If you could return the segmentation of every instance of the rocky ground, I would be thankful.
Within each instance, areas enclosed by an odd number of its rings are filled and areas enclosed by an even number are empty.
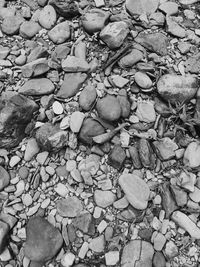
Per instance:
[[[0,267],[7,267],[71,267],[103,267],[108,266],[137,267],[159,267],[200,266],[200,141],[200,91],[199,87],[200,59],[199,47],[200,43],[200,2],[196,0],[75,0],[22,0],[12,1],[0,0],[0,210]]]

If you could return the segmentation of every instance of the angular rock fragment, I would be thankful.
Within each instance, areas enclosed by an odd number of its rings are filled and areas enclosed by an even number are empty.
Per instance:
[[[124,149],[119,145],[115,145],[111,151],[108,156],[108,164],[117,169],[120,170],[123,166],[126,156]]]
[[[41,75],[47,72],[48,72],[49,68],[48,62],[46,58],[40,58],[28,63],[22,67],[22,73],[23,77],[27,78],[34,77]]]
[[[61,44],[68,40],[70,37],[71,36],[70,25],[69,21],[65,21],[58,24],[48,32],[48,36],[50,40],[54,42],[56,44]]]
[[[155,160],[156,160],[149,142],[145,139],[140,139],[139,144],[139,145],[138,149],[140,158],[142,165],[146,168],[154,169],[155,165]]]
[[[69,197],[61,199],[58,200],[56,204],[57,206],[57,210],[59,214],[63,217],[68,217],[72,218],[75,217],[80,214],[80,213],[83,209],[83,207],[81,201],[76,197],[75,196],[71,197],[69,195]]]

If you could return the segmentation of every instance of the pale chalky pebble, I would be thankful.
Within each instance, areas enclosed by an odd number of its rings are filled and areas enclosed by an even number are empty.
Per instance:
[[[52,106],[53,112],[57,115],[58,115],[62,114],[64,110],[62,104],[60,103],[61,102],[55,101]]]
[[[74,111],[76,112],[72,113],[70,120],[70,128],[72,132],[77,133],[79,132],[83,122],[85,115],[84,113],[78,111]]]

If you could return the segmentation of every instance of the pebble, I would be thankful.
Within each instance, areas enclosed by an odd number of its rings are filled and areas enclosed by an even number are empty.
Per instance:
[[[35,138],[32,138],[28,140],[24,156],[24,160],[27,161],[31,161],[34,156],[40,151],[40,149]]]
[[[64,109],[61,103],[57,101],[55,101],[52,106],[53,112],[57,115],[59,115],[63,113]]]
[[[67,253],[65,253],[62,257],[61,259],[61,263],[63,267],[68,267],[72,266],[75,260],[75,255],[73,253],[69,252]]]
[[[168,1],[169,2],[162,3],[159,7],[159,9],[165,13],[165,14],[171,16],[169,15],[174,15],[178,13],[178,4],[174,2]]]
[[[83,121],[85,117],[85,114],[79,111],[74,111],[76,112],[73,112],[70,118],[70,128],[72,132],[77,133],[80,131]]]
[[[44,151],[39,153],[38,153],[36,157],[37,162],[41,164],[41,165],[45,165],[44,164],[48,157],[49,153],[50,152]]]
[[[102,253],[104,250],[105,246],[105,242],[104,235],[101,235],[97,237],[92,239],[89,244],[89,250],[90,248],[93,252],[98,253]]]
[[[68,197],[64,199],[61,199],[57,201],[57,208],[58,214],[62,216],[63,217],[71,217],[69,218],[75,217],[82,211],[83,207],[81,202],[77,197],[73,196],[74,197]]]
[[[26,193],[28,194],[23,195],[22,197],[22,201],[25,206],[27,206],[27,207],[32,205],[33,201],[33,200],[30,194]]]
[[[66,170],[69,172],[75,169],[76,169],[77,165],[77,162],[74,160],[68,160],[66,164]]]
[[[151,88],[153,84],[151,80],[148,75],[142,72],[136,72],[135,75],[135,81],[139,87],[144,88],[142,89],[147,89]]]
[[[100,207],[105,208],[113,204],[116,198],[115,194],[110,191],[107,191],[95,190],[94,195],[94,199],[96,204]]]
[[[32,21],[26,21],[22,23],[19,30],[21,36],[26,39],[30,39],[34,37],[41,29],[40,25],[36,22]]]
[[[61,183],[60,183],[56,184],[56,186],[54,187],[54,191],[59,195],[64,198],[66,197],[69,192],[69,191],[65,185]]]
[[[27,57],[25,55],[21,55],[15,59],[16,66],[17,65],[21,66],[24,65],[26,63]]]
[[[46,29],[48,30],[52,28],[55,25],[57,18],[56,12],[54,8],[50,5],[46,5],[40,12],[38,20],[41,26]]]
[[[149,14],[154,13],[157,9],[159,4],[159,0],[126,0],[125,4],[126,8],[131,15],[136,15]]]
[[[20,180],[16,185],[15,197],[16,196],[18,197],[22,195],[25,189],[25,184],[24,180]]]
[[[98,100],[96,106],[97,111],[99,116],[103,119],[107,120],[108,121],[115,121],[119,119],[121,115],[121,109],[120,104],[116,97],[109,95],[108,95],[104,97],[103,98]]]
[[[7,169],[4,169],[1,165],[0,168],[0,191],[1,191],[6,187],[9,185],[10,181],[10,174],[5,170]]]
[[[105,254],[105,259],[107,267],[108,266],[116,266],[116,265],[119,261],[119,251],[115,250],[117,251],[110,251]]]
[[[148,123],[154,122],[156,119],[156,115],[154,107],[154,104],[152,102],[148,101],[149,102],[141,101],[139,103],[138,101],[137,107],[136,114],[140,121]]]
[[[200,159],[199,155],[200,151],[200,146],[199,142],[191,142],[187,147],[184,154],[183,161],[184,165],[189,167],[191,168],[195,168],[200,166]]]
[[[97,93],[95,87],[92,85],[88,85],[82,90],[84,91],[81,91],[79,98],[79,104],[82,109],[86,111],[89,111],[92,107],[96,99],[97,95]]]
[[[50,198],[46,198],[41,204],[41,208],[44,209],[48,207],[50,203],[51,199],[50,201]]]
[[[69,21],[65,21],[58,24],[48,32],[48,36],[50,40],[56,44],[61,44],[68,40],[70,37],[71,36],[70,27]]]
[[[55,88],[54,84],[49,79],[45,78],[37,78],[35,79],[31,79],[26,82],[19,88],[19,92],[23,94],[24,95],[38,96],[43,95],[49,94],[53,92]]]

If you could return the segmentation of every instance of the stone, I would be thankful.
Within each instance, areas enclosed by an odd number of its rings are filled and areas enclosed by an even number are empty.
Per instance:
[[[21,158],[19,156],[15,155],[13,156],[12,156],[9,162],[10,167],[12,168],[18,164],[21,160]]]
[[[31,161],[34,156],[38,153],[40,149],[35,138],[32,138],[28,140],[24,156],[24,160],[27,161]]]
[[[157,9],[159,4],[159,0],[126,0],[125,5],[128,12],[132,15],[141,15],[145,13],[146,14],[150,14],[154,13]]]
[[[123,88],[129,81],[129,79],[124,78],[119,75],[112,75],[111,78],[114,85],[119,88]]]
[[[57,101],[55,101],[52,106],[52,107],[54,114],[59,115],[61,115],[63,113],[64,109],[61,103]]]
[[[169,160],[175,157],[175,150],[179,149],[178,148],[177,144],[168,137],[164,137],[166,138],[163,138],[158,141],[154,141],[153,144],[154,147],[157,155],[160,159],[161,160]]]
[[[176,203],[179,207],[182,207],[186,205],[188,200],[188,197],[186,192],[178,186],[174,185],[171,185],[170,188],[173,195],[175,199]]]
[[[57,94],[57,97],[62,98],[67,98],[75,96],[78,92],[82,85],[86,79],[87,78],[87,74],[85,73],[66,73],[64,77],[64,80],[62,84],[60,89]]]
[[[167,220],[168,219],[174,211],[178,209],[178,207],[175,200],[174,199],[171,191],[170,190],[169,184],[163,184],[162,187],[162,191],[161,195],[162,201],[162,207],[165,212],[165,216]]]
[[[88,212],[83,212],[83,213],[77,216],[72,221],[73,226],[77,229],[78,229],[82,232],[89,235],[94,234],[95,230],[95,227],[92,219],[92,215]]]
[[[66,197],[69,192],[69,191],[65,185],[66,184],[59,183],[58,182],[54,188],[54,191],[60,196],[64,198]]]
[[[185,67],[185,71],[188,72],[196,74],[199,74],[200,70],[200,66],[199,61],[200,57],[200,53],[198,53],[193,55],[192,55],[186,59],[186,61],[184,63]],[[190,50],[191,46],[190,47],[185,51]]]
[[[123,21],[118,21],[116,22],[110,23],[101,30],[100,35],[101,40],[111,49],[116,49],[120,47],[123,43],[129,32],[129,29],[127,23]]]
[[[25,55],[22,55],[18,56],[15,60],[15,64],[19,66],[23,66],[26,62],[27,58]]]
[[[123,166],[124,162],[126,158],[126,155],[124,149],[119,145],[115,145],[111,151],[110,152],[108,156],[108,164],[110,165],[118,170],[120,170]]]
[[[42,45],[37,45],[37,46],[33,48],[30,52],[30,53],[27,58],[27,63],[29,63],[36,60],[40,58],[47,58],[49,55],[46,47],[40,46]]]
[[[124,56],[118,61],[118,65],[122,68],[129,68],[136,64],[136,63],[140,61],[144,58],[144,54],[139,50],[137,49],[132,49],[131,52]]]
[[[179,250],[175,243],[171,240],[167,242],[165,247],[165,251],[164,249],[165,254],[168,259],[172,259],[178,255],[179,254]]]
[[[167,16],[166,19],[167,32],[173,35],[174,36],[181,38],[184,38],[186,36],[186,32],[184,28],[179,25],[174,19],[172,16]]]
[[[131,156],[132,163],[135,169],[140,169],[142,168],[142,164],[140,159],[139,152],[137,148],[138,147],[132,146],[130,146],[129,148],[130,158]]]
[[[168,38],[162,33],[145,33],[141,32],[135,39],[134,41],[140,44],[150,51],[153,52],[154,52],[162,56],[167,55],[168,51],[168,47],[167,49],[168,43]]]
[[[127,91],[124,89],[120,89],[122,90],[119,90],[117,98],[119,102],[121,109],[121,116],[122,118],[126,118],[130,115],[131,109],[131,105],[128,99]]]
[[[106,96],[98,100],[96,105],[96,109],[98,113],[99,117],[107,121],[115,121],[119,119],[121,115],[121,109],[120,104],[118,100],[115,96],[110,95],[106,95]]]
[[[9,54],[10,53],[10,49],[8,47],[0,45],[0,58],[1,60],[6,59],[6,58]]]
[[[5,213],[2,211],[0,214],[0,219],[1,221],[6,223],[7,225],[8,223],[9,228],[12,229],[13,229],[13,228],[16,224],[18,220],[15,216]]]
[[[103,235],[101,235],[97,237],[92,239],[89,244],[89,250],[90,248],[93,252],[97,253],[100,253],[104,251],[105,245],[105,240]]]
[[[30,194],[26,193],[28,194],[24,194],[22,198],[22,200],[23,204],[27,207],[31,205],[32,205],[33,201],[33,200]]]
[[[178,13],[178,4],[174,2],[170,1],[166,2],[165,2],[161,4],[160,3],[159,10],[163,11],[166,15],[171,16],[169,15],[174,15]]]
[[[0,10],[0,19],[2,19],[2,20],[6,18],[7,17],[11,17],[16,15],[16,9],[11,7],[9,8],[10,7],[5,8],[7,7],[1,7]]]
[[[50,0],[49,3],[49,4],[53,6],[58,14],[66,19],[70,19],[76,16],[80,15],[79,8],[78,10],[78,5],[72,0]]]
[[[62,61],[62,69],[66,72],[88,72],[90,68],[90,66],[87,62],[85,59],[84,61],[84,59],[69,55],[70,56],[66,56],[68,57]]]
[[[154,245],[154,249],[157,251],[162,251],[163,248],[166,242],[166,237],[161,233],[156,233],[158,234],[154,237],[153,241]]]
[[[55,87],[51,80],[50,80],[46,78],[34,78],[36,79],[31,79],[26,82],[25,83],[22,87],[20,87],[18,92],[24,95],[33,96],[37,96],[50,94],[54,92]]]
[[[24,253],[26,257],[33,261],[42,262],[48,261],[56,255],[60,249],[62,245],[63,241],[62,236],[58,229],[56,228],[46,220],[39,216],[37,216],[30,219],[29,220],[26,227],[26,231],[27,237],[24,248]]]
[[[44,74],[49,70],[48,60],[45,58],[40,58],[28,63],[22,67],[22,73],[23,77],[27,78],[34,77]]]
[[[192,141],[187,147],[184,154],[183,161],[184,165],[190,168],[196,168],[200,166],[200,156],[199,158],[200,152],[200,143],[196,141]]]
[[[68,132],[60,129],[58,124],[56,124],[54,125],[48,122],[44,124],[37,130],[36,135],[36,139],[38,144],[43,150],[48,151],[57,151],[66,146],[68,141]]]
[[[177,102],[177,98],[179,102],[184,102],[188,101],[194,97],[197,91],[198,87],[198,82],[194,76],[190,75],[183,76],[174,74],[166,74],[162,76],[161,76],[159,80],[158,79],[157,88],[158,92],[162,98],[173,103]]]
[[[40,25],[36,22],[32,21],[26,21],[22,23],[20,27],[19,32],[22,37],[26,39],[30,39],[34,37],[41,29]]]
[[[86,144],[92,144],[93,140],[92,138],[95,136],[97,136],[104,133],[105,131],[104,127],[96,120],[92,118],[86,118],[83,122],[81,129],[80,128],[79,136],[78,136],[80,141]]]
[[[107,266],[116,266],[116,265],[119,261],[119,251],[110,251],[106,253],[105,256],[105,261]]]
[[[144,180],[133,174],[124,174],[119,177],[119,184],[124,192],[127,199],[132,206],[137,209],[141,209],[142,210],[147,208],[148,201],[149,199],[150,191],[148,186]]]
[[[66,253],[62,256],[61,261],[61,263],[62,267],[69,267],[73,265],[75,259],[75,255],[73,253],[69,252],[67,253]]]
[[[54,42],[56,44],[61,44],[68,40],[70,37],[71,36],[70,25],[69,21],[65,21],[58,24],[48,32],[48,36],[50,40]]]
[[[133,240],[128,243],[127,243],[123,249],[121,260],[121,267],[125,267],[136,266],[138,265],[138,267],[140,266],[151,267],[152,265],[152,261],[154,253],[154,250],[152,245],[148,242],[140,240]]]
[[[166,267],[166,261],[164,256],[162,252],[158,251],[157,250],[154,254],[153,259],[153,266],[156,267]]]
[[[153,84],[151,80],[147,74],[143,72],[136,72],[135,75],[135,81],[138,86],[144,89],[148,89],[152,87]]]
[[[18,34],[20,27],[21,23],[22,24],[24,20],[21,16],[14,15],[16,16],[11,16],[5,17],[2,23],[1,28],[2,32],[8,35],[11,35]]]
[[[29,169],[25,166],[21,166],[19,169],[19,173],[18,171],[19,176],[23,179],[26,179],[28,177],[29,173]]]
[[[55,25],[57,18],[56,12],[52,5],[47,5],[40,11],[38,20],[41,26],[46,29],[48,30],[52,28]]]
[[[199,188],[195,186],[194,188],[194,192],[192,192],[189,194],[189,198],[193,201],[197,203],[199,203],[200,201],[200,189]]]
[[[1,191],[6,187],[9,185],[10,181],[10,174],[5,170],[7,169],[4,169],[1,165],[0,168],[0,191]]]
[[[101,30],[104,28],[110,16],[110,13],[102,10],[100,9],[94,8],[89,10],[84,14],[82,15],[81,19],[84,30],[90,34],[92,34]]]
[[[25,97],[21,95],[16,94],[7,100],[0,100],[0,147],[10,148],[15,146],[19,144],[23,138],[25,134],[25,129],[28,123],[31,121],[33,114],[38,108],[37,104],[32,100]]]
[[[49,153],[50,152],[44,151],[39,153],[38,153],[36,157],[37,162],[42,165],[44,165],[44,164],[48,157]]]
[[[79,98],[79,104],[81,108],[85,111],[89,111],[91,109],[95,102],[97,95],[97,93],[95,87],[91,85],[87,85],[83,90],[84,91],[81,91]]]
[[[0,253],[2,253],[5,248],[7,244],[8,237],[8,233],[10,229],[8,224],[7,223],[0,220]]]
[[[116,199],[116,198],[115,194],[110,191],[95,190],[94,195],[94,200],[97,206],[104,208],[105,208],[113,204]]]
[[[156,115],[154,107],[154,103],[153,103],[149,101],[148,102],[144,101],[138,101],[137,106],[136,114],[140,121],[148,123],[154,122],[156,119]]]
[[[68,217],[72,218],[77,216],[83,209],[82,203],[81,202],[77,197],[73,196],[72,197],[68,196],[67,198],[59,199],[56,204],[58,213],[60,215],[63,217]]]
[[[72,113],[70,119],[70,128],[72,132],[77,133],[79,132],[83,123],[84,117],[85,119],[85,114],[79,111],[76,111]]]

